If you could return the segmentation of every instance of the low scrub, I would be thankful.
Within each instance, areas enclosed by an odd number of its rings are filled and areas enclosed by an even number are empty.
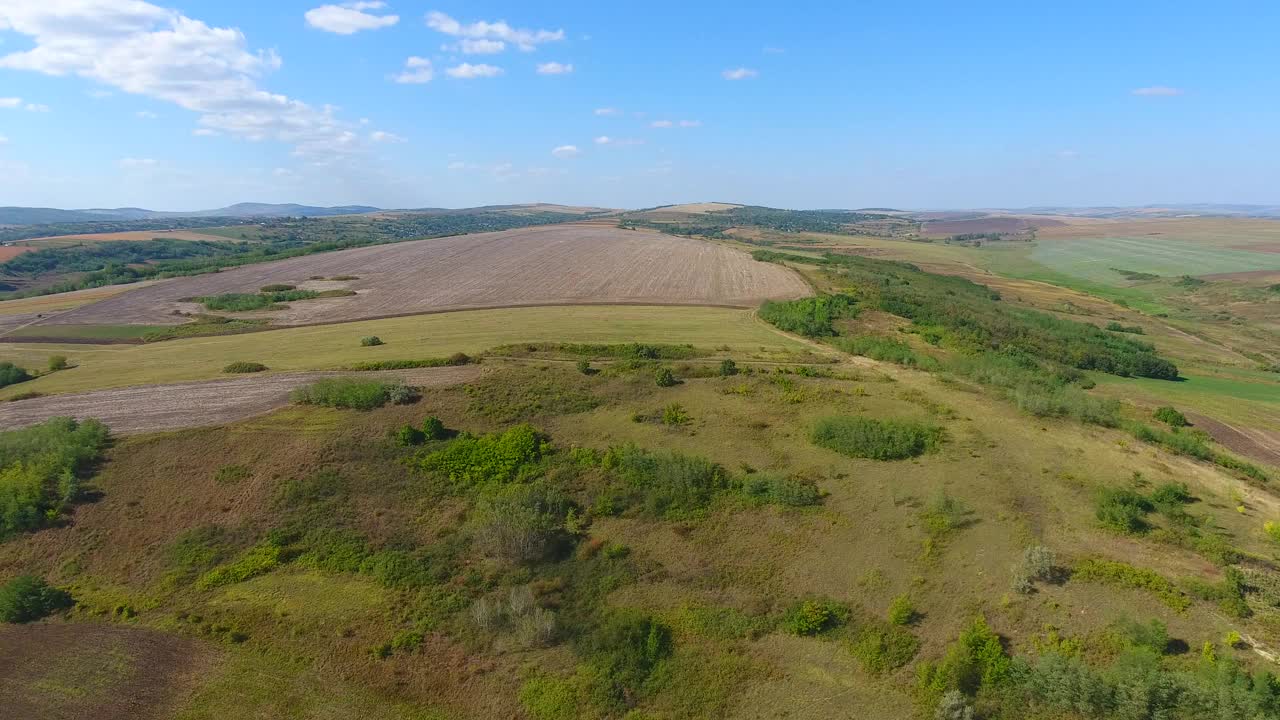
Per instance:
[[[1190,607],[1190,599],[1169,580],[1156,572],[1117,561],[1113,561],[1097,558],[1087,558],[1077,563],[1072,569],[1072,580],[1093,582],[1146,591],[1152,594],[1169,607],[1179,612],[1183,612]]]
[[[499,345],[486,351],[487,355],[510,357],[554,356],[563,355],[589,359],[653,360],[686,360],[710,356],[711,352],[688,345],[641,343],[599,344],[542,342]]]
[[[757,312],[761,318],[783,330],[811,337],[822,337],[833,336],[837,334],[834,323],[838,319],[856,317],[858,310],[856,299],[846,295],[815,297],[789,301],[766,301]]]
[[[742,480],[742,491],[749,498],[757,502],[793,507],[813,506],[821,503],[822,494],[812,480],[768,473],[757,473],[749,475]]]
[[[411,401],[413,397],[412,391],[400,382],[396,382],[339,377],[323,379],[311,384],[294,390],[290,396],[294,403],[331,407],[370,410],[391,403],[398,404]]]
[[[1171,427],[1175,428],[1188,427],[1190,423],[1183,413],[1170,406],[1163,406],[1156,409],[1153,413],[1153,418]]]
[[[596,509],[603,514],[617,514],[634,508],[650,516],[674,519],[699,516],[705,512],[716,496],[730,488],[730,479],[722,467],[704,458],[675,452],[652,452],[633,445],[610,448],[601,459],[601,466],[613,474],[613,482],[596,498]]]
[[[447,357],[395,360],[371,361],[356,363],[343,369],[350,371],[375,371],[460,366],[478,362],[478,360],[463,353],[456,353]]]
[[[0,538],[15,532],[36,529],[55,520],[80,497],[82,477],[89,471],[107,445],[107,428],[97,420],[76,421],[70,418],[55,418],[28,428],[0,433]]]
[[[230,363],[223,368],[223,373],[230,374],[242,374],[262,372],[268,370],[268,367],[262,363],[241,361]]]
[[[874,675],[881,675],[897,669],[909,663],[919,651],[920,641],[910,630],[897,624],[873,620],[862,625],[855,630],[848,649],[859,662],[864,672]]]
[[[201,589],[206,590],[244,581],[271,571],[282,563],[282,547],[269,541],[252,548],[231,562],[213,569],[201,576],[196,585]]]
[[[277,283],[275,284],[270,284],[263,286],[258,290],[262,293],[271,293],[289,291],[296,289],[296,285]]]
[[[0,586],[0,622],[9,623],[23,623],[37,620],[72,605],[72,597],[63,590],[49,586],[43,579],[29,575],[21,575]]]
[[[848,456],[881,460],[895,460],[915,457],[934,449],[942,442],[944,431],[940,426],[901,420],[885,420],[855,416],[835,416],[818,421],[811,435],[811,439],[815,444]]]
[[[548,439],[530,425],[521,424],[500,433],[477,436],[464,433],[443,448],[427,454],[417,461],[421,469],[442,474],[456,486],[473,486],[492,483],[509,483],[531,478],[538,470],[538,461],[551,450]]]
[[[171,326],[145,333],[142,337],[143,342],[150,343],[183,338],[240,334],[258,331],[267,328],[268,324],[263,320],[249,320],[235,319],[214,315],[197,315],[194,322]]]
[[[360,339],[360,345],[363,347],[369,347],[380,346],[386,343],[377,336],[365,336]]]
[[[832,344],[843,351],[851,354],[864,356],[878,361],[889,362],[908,367],[918,367],[928,370],[936,369],[938,365],[936,360],[926,355],[921,355],[905,343],[892,339],[869,335],[832,339]]]
[[[790,607],[782,618],[782,627],[792,634],[800,636],[814,636],[830,632],[844,626],[849,620],[851,613],[847,605],[828,598],[810,598],[802,601]]]

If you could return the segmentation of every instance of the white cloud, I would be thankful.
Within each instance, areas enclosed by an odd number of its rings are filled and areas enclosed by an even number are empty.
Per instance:
[[[119,160],[118,165],[124,169],[135,169],[155,167],[158,164],[156,160],[149,158],[138,158],[126,157]]]
[[[429,59],[411,55],[406,61],[404,70],[391,78],[397,83],[404,84],[421,84],[430,82],[434,76],[433,66]]]
[[[27,103],[24,107],[25,110],[31,112],[49,112],[50,108],[48,105],[36,103]]]
[[[495,54],[503,52],[506,47],[506,43],[500,40],[463,38],[457,46],[457,49],[464,54]]]
[[[694,128],[702,126],[702,122],[697,120],[682,120],[678,123],[681,128]]]
[[[197,128],[192,131],[192,136],[203,137],[211,137],[221,135],[217,131],[207,128]]]
[[[628,146],[644,144],[644,140],[632,138],[616,138],[608,136],[599,136],[594,139],[595,143],[601,145]]]
[[[142,110],[135,113],[136,117],[147,120],[156,119],[159,117],[156,113],[149,111]]]
[[[399,15],[376,15],[363,11],[380,9],[386,6],[385,2],[368,1],[370,2],[350,2],[339,5],[324,5],[307,11],[304,16],[308,26],[321,30],[339,34],[348,35],[364,30],[373,30],[394,25],[399,21]]]
[[[539,63],[536,69],[538,74],[550,75],[565,74],[573,73],[574,67],[572,64],[564,64],[557,62]]]
[[[1163,86],[1153,86],[1134,89],[1131,93],[1138,96],[1174,96],[1181,95],[1185,92],[1179,88]]]
[[[447,164],[447,169],[451,171],[456,171],[468,169],[471,167],[468,163],[461,161],[454,161]]]
[[[462,79],[490,78],[501,75],[503,72],[502,68],[486,64],[477,64],[463,63],[445,70],[446,74],[453,78]]]
[[[375,131],[369,134],[369,138],[372,142],[379,143],[401,143],[406,142],[406,139],[393,133],[382,131]]]
[[[497,40],[516,45],[521,51],[532,51],[541,43],[564,40],[564,30],[533,30],[513,28],[503,20],[493,22],[479,21],[469,24],[463,24],[446,14],[438,11],[431,11],[426,17],[426,23],[428,27],[444,34],[456,37],[477,40],[482,39]]]
[[[272,170],[272,175],[279,178],[292,178],[296,176],[296,173],[292,170],[282,167],[277,167]]]
[[[0,108],[9,109],[15,109],[21,107],[23,101],[18,97],[0,97]]]
[[[616,108],[610,107],[606,107],[602,108],[598,108],[593,111],[596,116],[617,116],[622,114],[622,111]]]
[[[669,120],[657,120],[650,123],[650,127],[655,128],[670,128],[674,126],[673,122]]]
[[[273,51],[249,51],[245,37],[239,29],[214,27],[175,11],[138,0],[41,0],[37,2],[0,2],[0,27],[29,38],[32,48],[0,56],[0,68],[26,70],[54,76],[76,75],[128,93],[168,102],[200,115],[199,126],[251,140],[276,140],[294,145],[295,153],[330,156],[358,149],[346,124],[335,117],[331,108],[318,109],[300,101],[259,88],[259,78],[281,66],[281,58]]]
[[[554,148],[550,153],[559,158],[570,158],[575,157],[581,154],[581,152],[575,145],[564,145]]]
[[[758,71],[743,67],[723,71],[722,75],[725,79],[732,80],[741,80],[754,78],[758,76]]]
[[[0,145],[6,144],[9,142],[9,138],[3,135],[0,135]]]
[[[599,136],[594,139],[595,144],[609,144],[614,141],[608,136]]]

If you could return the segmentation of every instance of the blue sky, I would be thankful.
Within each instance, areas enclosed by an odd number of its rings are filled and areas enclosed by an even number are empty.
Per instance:
[[[888,206],[922,208],[1218,202],[1280,202],[1280,49],[1276,3],[1105,2],[1045,3],[983,2],[828,3],[360,2],[209,0],[2,0],[0,9],[0,205],[193,209],[246,201],[422,207],[543,201],[628,207],[712,199],[797,208]]]

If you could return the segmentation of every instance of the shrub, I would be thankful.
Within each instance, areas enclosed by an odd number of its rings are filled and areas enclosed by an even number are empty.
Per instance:
[[[662,414],[662,422],[667,425],[672,426],[682,425],[689,422],[691,419],[688,413],[683,406],[678,403],[672,403],[663,408]]]
[[[367,361],[348,365],[344,369],[354,371],[374,371],[441,367],[467,365],[475,360],[461,352],[447,357],[439,358],[388,360]]]
[[[67,357],[62,355],[49,356],[48,363],[48,369],[51,371],[58,371],[67,369],[69,366]]]
[[[904,593],[894,598],[889,607],[887,615],[889,622],[894,625],[904,626],[912,624],[915,620],[917,616],[917,612],[908,594]]]
[[[1017,593],[1028,594],[1033,591],[1035,581],[1051,581],[1057,573],[1055,553],[1047,547],[1040,545],[1035,545],[1025,549],[1021,561],[1013,568],[1013,588]]]
[[[534,720],[578,720],[589,715],[583,712],[581,705],[585,702],[580,686],[571,679],[561,679],[539,674],[525,681],[519,692],[519,700],[526,713]]]
[[[1264,524],[1264,532],[1273,542],[1280,543],[1280,522],[1272,521],[1266,521]]]
[[[792,507],[815,506],[821,502],[821,493],[813,481],[799,478],[787,477],[764,473],[748,475],[742,482],[743,492],[750,498],[762,503],[772,503]]]
[[[599,708],[620,710],[631,704],[644,687],[646,682],[672,654],[673,644],[670,628],[651,616],[621,611],[610,616],[594,631],[583,637],[579,644],[579,652],[586,657],[590,679],[589,696]]]
[[[282,561],[281,547],[271,542],[266,542],[252,548],[230,563],[217,567],[201,576],[196,584],[200,589],[206,590],[247,580],[275,569]]]
[[[974,720],[974,711],[964,694],[958,690],[951,690],[944,693],[935,710],[935,720]]]
[[[814,598],[801,601],[788,609],[782,620],[783,627],[790,633],[800,636],[813,636],[829,632],[845,625],[850,618],[850,611],[847,606],[834,600],[825,598]]]
[[[277,283],[275,284],[270,284],[260,287],[259,291],[263,293],[271,293],[287,291],[296,289],[296,285]]]
[[[367,336],[361,338],[360,343],[361,346],[366,347],[379,346],[385,343],[377,336]]]
[[[577,361],[576,365],[577,369],[581,374],[588,375],[592,373],[591,365],[589,359],[583,358]]]
[[[621,512],[637,505],[648,515],[671,519],[701,515],[718,494],[729,488],[729,481],[722,467],[703,458],[674,452],[650,452],[631,445],[609,448],[602,459],[602,467],[614,473],[617,481],[609,487],[604,497],[597,498],[597,507],[605,513]]]
[[[417,399],[417,392],[412,388],[398,382],[394,383],[390,383],[386,390],[386,401],[394,405],[400,405],[412,403]]]
[[[671,387],[676,385],[677,381],[671,369],[666,367],[659,367],[655,372],[655,382],[658,387]]]
[[[891,339],[868,335],[836,339],[833,343],[840,349],[851,354],[860,355],[884,362],[890,362],[907,367],[921,367],[925,369],[934,369],[938,365],[932,358],[918,354],[907,344]]]
[[[76,421],[70,418],[53,418],[40,424],[19,430],[0,432],[0,538],[17,531],[36,529],[55,519],[69,508],[80,496],[81,477],[89,470],[107,444],[107,428],[96,420]]]
[[[534,470],[534,466],[550,449],[548,439],[529,425],[521,423],[501,433],[479,436],[464,434],[445,447],[422,457],[418,464],[422,469],[442,473],[454,484],[471,486],[486,483],[507,483],[527,477]]]
[[[539,484],[505,486],[480,499],[472,523],[472,532],[478,547],[488,556],[514,563],[534,563],[547,558],[568,545],[569,536],[565,529],[565,520],[574,504],[563,494]]]
[[[939,698],[952,689],[968,695],[976,694],[980,688],[995,686],[1007,680],[1012,672],[1012,661],[1005,651],[1000,638],[990,627],[984,618],[979,615],[951,646],[941,662],[927,665],[921,668],[919,679],[923,690]]]
[[[1095,558],[1086,558],[1076,564],[1072,571],[1072,579],[1088,582],[1094,582],[1147,591],[1153,594],[1169,607],[1179,612],[1185,611],[1190,605],[1190,601],[1172,582],[1153,571],[1133,566],[1126,563]]]
[[[734,360],[727,358],[721,361],[718,372],[721,377],[730,377],[738,374],[739,370]]]
[[[254,362],[234,362],[227,365],[223,368],[223,372],[229,374],[238,374],[262,372],[268,370],[268,367],[263,364]]]
[[[33,377],[26,370],[15,365],[11,362],[0,362],[0,388],[26,381]]]
[[[857,630],[849,647],[850,651],[859,662],[865,672],[876,675],[887,673],[909,663],[915,656],[919,649],[919,640],[907,629],[896,625],[879,622],[870,622]]]
[[[396,399],[404,398],[407,389],[402,383],[344,377],[322,379],[312,384],[295,389],[290,396],[294,403],[341,408],[368,410],[380,407],[393,400],[393,392]]]
[[[72,602],[71,596],[64,591],[50,586],[42,579],[31,575],[23,575],[14,578],[0,588],[0,622],[11,623],[24,623],[39,619],[59,610],[69,607]]]
[[[421,426],[422,432],[426,439],[431,440],[442,440],[449,437],[449,433],[444,424],[438,417],[432,416],[427,416],[423,421]]]
[[[1106,527],[1127,534],[1139,534],[1144,533],[1151,528],[1144,517],[1154,509],[1151,502],[1141,494],[1129,489],[1105,488],[1098,495],[1095,505],[1097,518]]]
[[[1184,414],[1170,406],[1163,406],[1156,409],[1153,413],[1153,418],[1175,428],[1188,427],[1190,424]]]
[[[815,444],[849,456],[885,460],[903,459],[918,456],[937,447],[943,436],[943,428],[934,425],[898,420],[884,420],[853,416],[835,416],[818,421],[810,438]]]
[[[845,294],[826,297],[816,297],[790,301],[769,301],[764,303],[758,311],[759,317],[785,331],[798,333],[810,337],[820,337],[836,335],[833,323],[836,319],[856,317],[858,311],[855,299]]]
[[[426,434],[422,431],[410,425],[403,425],[396,430],[395,435],[395,443],[403,447],[420,445],[426,440]]]

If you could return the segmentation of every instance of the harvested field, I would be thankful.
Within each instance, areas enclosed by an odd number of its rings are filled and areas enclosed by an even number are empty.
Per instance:
[[[954,219],[926,222],[923,226],[923,234],[927,236],[942,237],[954,235],[978,233],[998,233],[1011,234],[1022,233],[1042,227],[1064,225],[1060,220],[1045,218],[1003,217],[998,216],[969,219]]]
[[[1280,434],[1267,432],[1256,428],[1239,428],[1200,414],[1189,412],[1185,414],[1195,427],[1208,433],[1215,441],[1241,456],[1280,468]]]
[[[26,625],[0,625],[0,705],[5,717],[50,720],[137,720],[171,718],[174,707],[188,695],[197,675],[207,670],[214,653],[195,641],[149,629],[90,623],[41,623]]]
[[[285,283],[307,288],[307,278],[357,275],[359,279],[340,283],[358,295],[294,302],[284,311],[255,314],[281,325],[302,325],[475,308],[568,304],[720,305],[751,308],[766,299],[806,296],[810,288],[797,274],[778,265],[753,261],[747,253],[699,240],[598,225],[571,224],[398,243],[307,256],[159,283],[43,321],[55,324],[177,324],[174,311],[199,311],[199,306],[181,299],[232,292],[254,292],[266,284]]]
[[[282,373],[250,377],[166,385],[148,385],[129,388],[35,398],[5,403],[0,421],[0,431],[36,424],[52,417],[96,418],[105,423],[116,435],[225,424],[268,412],[288,404],[289,391],[322,377],[352,373]],[[362,377],[398,378],[413,386],[430,387],[460,384],[478,377],[482,370],[477,366],[462,366],[358,374]]]
[[[30,250],[34,250],[35,248],[19,245],[8,245],[4,246],[0,246],[0,262],[4,262]]]
[[[138,241],[156,239],[167,239],[197,241],[228,242],[231,238],[227,236],[202,232],[195,230],[145,230],[96,233],[89,233],[35,238],[19,241],[24,249],[33,249],[66,247],[95,242],[120,241]]]

